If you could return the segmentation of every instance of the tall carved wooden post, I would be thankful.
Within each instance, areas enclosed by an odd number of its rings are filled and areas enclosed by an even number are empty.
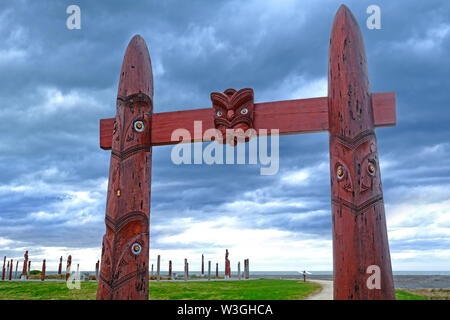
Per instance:
[[[13,264],[13,259],[11,259],[10,266],[9,275],[8,280],[12,280]]]
[[[106,233],[103,238],[101,265],[97,295],[97,299],[148,299],[149,243],[150,191],[152,152],[150,136],[153,107],[153,78],[150,58],[145,41],[137,34],[132,39],[127,47],[122,66],[118,91],[116,115],[113,132],[105,222],[106,226]]]
[[[211,280],[211,261],[208,261],[208,281]]]
[[[2,280],[5,280],[5,273],[6,269],[5,268],[6,260],[6,256],[4,256],[4,259],[2,271]]]
[[[26,278],[28,274],[27,271],[27,265],[29,264],[28,259],[28,251],[26,251],[24,255],[24,260],[22,274],[22,278]],[[28,271],[29,269],[30,265],[29,267],[28,265]]]
[[[204,276],[204,256],[202,253],[202,262],[201,271],[201,275]]]
[[[58,269],[58,275],[61,276],[62,274],[62,262],[63,258],[61,255]]]
[[[46,261],[44,258],[43,262],[41,276],[41,281],[44,281],[45,279],[46,265]]]
[[[98,281],[99,275],[99,271],[100,263],[99,259],[96,263],[95,268],[95,278],[96,276],[95,280]]]
[[[187,263],[188,265],[187,260],[185,257],[184,264],[184,279],[186,282],[188,278]]]
[[[71,274],[71,267],[72,259],[71,255],[69,255],[67,260],[66,271],[66,281],[67,281]]]
[[[173,261],[169,260],[169,270],[168,275],[169,279],[172,279],[172,262]]]
[[[241,280],[241,273],[240,266],[240,262],[239,260],[237,269],[238,271],[238,279]]]
[[[333,245],[334,283],[334,299],[395,299],[394,288],[386,224],[376,137],[374,129],[374,120],[365,49],[359,26],[349,9],[343,5],[339,9],[333,22],[329,51],[328,96],[331,187],[332,201]],[[380,279],[381,288],[375,288],[367,283],[374,270],[379,270],[380,274],[373,274]]]
[[[157,281],[161,280],[160,279],[160,255],[158,255],[157,258]]]

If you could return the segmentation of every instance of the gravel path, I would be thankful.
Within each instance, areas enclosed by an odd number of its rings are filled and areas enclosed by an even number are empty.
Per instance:
[[[304,300],[333,300],[333,281],[327,280],[313,280],[310,282],[315,282],[321,285],[322,286],[322,290],[318,293],[308,297]]]

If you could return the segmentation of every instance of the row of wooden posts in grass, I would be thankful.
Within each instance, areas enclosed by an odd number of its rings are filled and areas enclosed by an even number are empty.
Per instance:
[[[31,260],[28,259],[28,251],[25,251],[22,272],[19,278],[18,275],[18,268],[19,260],[16,261],[15,273],[13,278],[13,259],[7,260],[6,255],[4,258],[2,272],[2,280],[7,280],[18,279],[25,280],[30,278],[31,264]],[[237,268],[238,278],[240,281],[242,277],[245,279],[249,279],[249,259],[244,259],[244,270],[241,274],[241,263],[238,261]],[[226,250],[225,259],[225,279],[231,279],[231,265],[227,255],[229,255],[228,250]],[[67,281],[71,274],[72,257],[70,254],[67,259],[65,278]],[[186,258],[184,260],[184,280],[189,280],[189,264]],[[41,281],[44,281],[46,276],[46,259],[43,258],[41,274]],[[161,280],[160,265],[160,254],[157,257],[157,263],[156,280]],[[61,255],[57,275],[60,279],[63,277],[62,268],[63,257]],[[95,268],[95,280],[98,280],[99,276],[99,270],[100,262],[98,259]],[[168,275],[169,279],[174,279],[174,275],[172,272],[172,262],[170,259],[169,264],[169,271]],[[205,277],[204,255],[202,254],[201,276]],[[215,279],[219,279],[219,263],[216,262]],[[211,280],[211,261],[208,261],[208,280]],[[152,263],[151,276],[154,276],[153,264]],[[79,275],[79,264],[77,264],[77,269],[76,274]]]
[[[18,274],[18,270],[19,260],[16,261],[15,273],[13,278],[13,258],[7,261],[7,257],[5,255],[4,258],[2,272],[2,280],[8,280],[17,279],[26,280],[30,278],[31,264],[31,260],[28,259],[28,251],[25,251],[22,272],[19,278]],[[66,270],[65,275],[65,279],[68,280],[71,274],[72,257],[70,254],[67,259]],[[46,276],[46,259],[43,259],[41,273],[40,277],[43,282]],[[63,258],[61,255],[60,259],[57,276],[60,276],[57,278],[63,278],[62,267]],[[95,274],[95,279],[98,280],[100,260],[97,260]],[[77,269],[76,274],[79,275],[79,264],[77,264]]]
[[[244,259],[244,270],[241,274],[241,265],[240,260],[237,265],[237,269],[238,279],[241,280],[242,278],[249,279],[249,259]],[[157,257],[157,264],[156,275],[154,275],[154,264],[151,265],[151,277],[156,276],[156,280],[161,280],[161,270],[160,266],[161,258],[159,254]],[[225,259],[225,279],[231,279],[231,269],[230,262],[228,258],[228,250],[226,250]],[[185,281],[189,279],[189,264],[187,259],[185,257],[184,262],[184,279]],[[168,278],[171,280],[175,280],[175,275],[172,271],[172,260],[169,260]],[[202,253],[201,277],[205,277],[204,255]],[[211,261],[208,261],[208,266],[207,279],[211,281]],[[219,279],[219,263],[216,263],[215,279]]]

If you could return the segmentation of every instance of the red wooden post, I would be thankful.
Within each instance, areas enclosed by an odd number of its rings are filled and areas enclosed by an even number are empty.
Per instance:
[[[99,275],[99,269],[100,263],[99,259],[96,263],[95,268],[95,278],[96,276],[95,280],[98,281]]]
[[[169,260],[169,274],[168,275],[171,280],[172,277],[172,262],[173,261]]]
[[[4,256],[4,260],[2,270],[2,280],[5,280],[5,274],[6,270],[5,268],[6,260],[6,256]]]
[[[13,263],[13,259],[11,259],[10,264],[9,275],[8,280],[12,280]]]
[[[62,275],[62,261],[63,257],[61,255],[58,269],[58,275]]]
[[[69,255],[67,260],[66,271],[66,281],[67,281],[71,274],[71,265],[72,259],[71,255]]]
[[[7,263],[6,274],[6,281],[8,278],[8,274],[10,267],[10,262],[8,259]]]
[[[27,272],[28,256],[28,251],[26,251],[24,255],[24,262],[23,267],[22,276],[27,276]]]
[[[229,254],[228,249],[226,249],[225,260],[225,279],[227,279],[231,278],[231,273],[230,260],[228,258]]]
[[[42,268],[41,278],[41,281],[44,281],[45,279],[46,264],[46,260],[44,258]]]
[[[334,283],[334,299],[395,299],[393,279],[391,265],[384,208],[377,144],[374,128],[374,117],[364,44],[358,24],[348,8],[342,4],[335,17],[331,33],[329,52],[328,97],[329,133],[331,185],[332,203]],[[369,266],[379,267],[381,284],[380,290],[367,285],[372,272],[367,271]]]
[[[201,271],[201,275],[204,276],[204,256],[202,253],[202,262]]]
[[[152,123],[153,101],[153,78],[150,58],[145,41],[137,34],[132,39],[127,47],[121,70],[117,101],[117,110],[113,132],[105,222],[106,226],[106,233],[103,239],[101,265],[97,295],[97,299],[148,299],[149,244],[150,192],[152,152],[150,135]]]

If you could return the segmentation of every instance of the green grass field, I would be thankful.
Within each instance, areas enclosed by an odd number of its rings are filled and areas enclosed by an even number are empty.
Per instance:
[[[178,281],[174,282],[150,282],[149,294],[151,300],[222,300],[226,299],[231,300],[300,300],[319,290],[320,286],[315,283],[292,280],[279,280],[259,279],[261,280],[241,281],[233,281],[189,282]],[[64,282],[40,282],[2,281],[0,284],[0,300],[94,300],[96,295],[97,286],[97,282],[81,282],[81,290],[69,290]],[[425,300],[426,298],[396,289],[397,300]]]
[[[256,299],[269,300],[273,299],[282,300],[289,300],[302,299],[312,293],[320,289],[318,284],[293,280],[262,280],[239,281],[183,282],[184,281],[170,282],[150,282],[149,295],[152,300],[177,300],[181,299],[190,300],[197,300],[201,299],[210,300],[218,299],[219,300],[227,299],[234,300],[258,300]],[[23,300],[35,299],[42,300],[91,300],[95,299],[97,287],[97,283],[93,282],[81,282],[81,290],[69,290],[64,282],[37,282],[4,281],[0,283],[0,300],[10,299]]]
[[[401,290],[396,290],[396,296],[397,300],[428,300],[427,298],[419,295],[414,294]]]

